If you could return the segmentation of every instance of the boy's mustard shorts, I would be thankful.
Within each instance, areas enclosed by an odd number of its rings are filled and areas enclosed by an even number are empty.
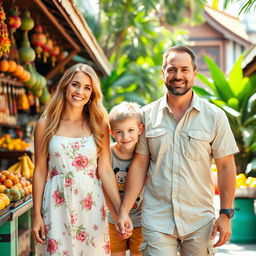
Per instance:
[[[109,223],[110,244],[110,246],[111,252],[115,253],[120,252],[124,252],[129,249],[132,254],[141,255],[142,255],[139,249],[142,242],[142,232],[141,227],[134,228],[133,231],[132,236],[127,239],[123,239],[120,237],[118,235],[115,231],[115,229],[114,224]]]

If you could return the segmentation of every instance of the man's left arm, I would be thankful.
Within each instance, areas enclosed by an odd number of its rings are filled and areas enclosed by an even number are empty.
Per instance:
[[[236,185],[236,168],[233,154],[222,158],[214,159],[217,167],[218,179],[218,183],[220,198],[220,209],[228,209],[232,208],[234,197]],[[214,239],[217,233],[217,232],[221,232],[218,240],[213,247],[218,247],[224,244],[229,240],[231,233],[231,219],[225,214],[221,214],[216,221],[212,232],[211,239]]]

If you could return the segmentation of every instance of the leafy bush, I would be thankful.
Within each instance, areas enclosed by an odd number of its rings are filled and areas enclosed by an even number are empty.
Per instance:
[[[207,64],[211,74],[211,80],[201,74],[198,74],[198,78],[208,87],[206,89],[195,86],[193,88],[197,94],[205,98],[210,102],[220,107],[225,111],[230,123],[231,128],[234,134],[240,153],[236,155],[236,164],[238,173],[249,173],[254,176],[256,168],[256,134],[255,130],[256,124],[256,74],[254,74],[250,77],[244,77],[241,65],[243,58],[242,56],[237,60],[227,78],[218,66],[209,57],[205,56],[204,58]]]

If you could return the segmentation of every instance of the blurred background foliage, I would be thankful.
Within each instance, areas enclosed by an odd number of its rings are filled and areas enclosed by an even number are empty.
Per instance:
[[[92,13],[88,10],[83,12],[89,25],[112,65],[113,70],[110,76],[102,80],[103,90],[105,101],[105,105],[109,109],[122,101],[134,101],[142,105],[153,101],[163,95],[164,88],[162,84],[161,74],[162,54],[165,49],[176,44],[187,44],[187,32],[183,30],[174,30],[171,32],[165,28],[166,25],[189,24],[196,24],[203,21],[202,14],[203,6],[206,1],[202,0],[176,0],[172,1],[166,0],[100,0],[98,3],[97,12]],[[82,1],[76,0],[77,6],[81,5]],[[186,13],[189,8],[190,14]]]
[[[210,102],[218,106],[224,110],[227,116],[240,151],[236,158],[236,163],[238,172],[246,173],[250,176],[256,176],[256,135],[255,131],[256,123],[256,73],[249,77],[244,77],[243,74],[242,65],[243,55],[239,58],[228,75],[225,75],[219,67],[209,57],[205,56],[205,60],[211,73],[211,78],[208,78],[199,73],[198,78],[205,84],[206,88],[202,88],[196,86],[192,87],[197,94],[205,98]]]

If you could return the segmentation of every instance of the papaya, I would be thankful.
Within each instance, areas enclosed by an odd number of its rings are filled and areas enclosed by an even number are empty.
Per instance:
[[[6,189],[4,192],[9,198],[11,202],[20,200],[21,199],[21,195],[20,192],[15,189]]]

